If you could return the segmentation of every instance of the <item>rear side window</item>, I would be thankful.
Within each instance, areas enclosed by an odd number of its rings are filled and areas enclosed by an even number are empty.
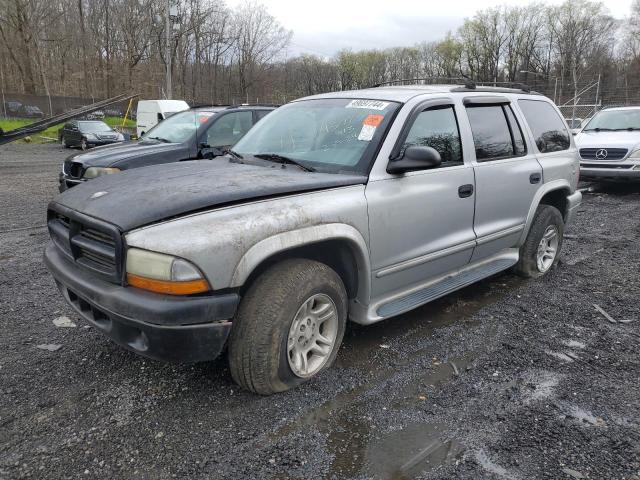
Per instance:
[[[526,100],[519,100],[518,102],[523,114],[533,133],[538,150],[542,153],[552,152],[565,150],[570,147],[570,136],[565,123],[552,106],[552,105],[544,101]]]
[[[525,154],[525,147],[521,131],[508,105],[485,105],[481,106],[467,106],[467,112],[473,135],[477,161],[481,162],[518,156]]]
[[[449,166],[460,165],[463,163],[461,143],[456,117],[452,106],[446,106],[426,110],[420,113],[416,118],[412,126],[402,147],[402,152],[408,147],[413,145],[428,146],[433,148],[440,154],[442,161],[442,166]]]

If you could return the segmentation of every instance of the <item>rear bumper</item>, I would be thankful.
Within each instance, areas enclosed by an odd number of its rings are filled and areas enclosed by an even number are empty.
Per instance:
[[[239,302],[238,294],[228,294],[192,297],[179,297],[155,294],[130,287],[124,287],[104,281],[78,267],[61,252],[52,242],[46,248],[44,259],[65,299],[83,318],[122,347],[149,358],[171,362],[196,362],[214,359],[222,352],[231,329],[231,322]]]
[[[582,200],[582,193],[579,191],[577,191],[567,197],[567,207],[565,219],[565,224],[571,223],[574,219],[576,215],[578,208],[581,204]]]

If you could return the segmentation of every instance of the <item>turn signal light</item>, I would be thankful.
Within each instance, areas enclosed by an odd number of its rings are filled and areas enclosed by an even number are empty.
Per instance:
[[[128,272],[127,277],[127,283],[131,286],[157,293],[172,295],[185,295],[196,294],[206,292],[212,290],[206,279],[200,279],[185,281],[170,281],[146,278]]]

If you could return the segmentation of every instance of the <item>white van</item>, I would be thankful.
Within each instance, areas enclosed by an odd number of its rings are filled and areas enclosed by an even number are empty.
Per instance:
[[[139,100],[137,108],[137,136],[140,137],[147,132],[158,123],[177,112],[186,110],[190,108],[186,102],[181,100]]]

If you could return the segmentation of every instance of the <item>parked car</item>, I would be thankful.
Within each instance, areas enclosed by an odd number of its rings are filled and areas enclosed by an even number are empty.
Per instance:
[[[145,133],[150,131],[154,126],[178,112],[188,110],[189,106],[185,101],[179,100],[139,100],[137,107],[137,112],[136,116],[137,124],[137,133],[138,137],[142,137]]]
[[[15,117],[20,115],[23,106],[22,103],[15,101],[8,101],[4,104],[7,116]]]
[[[124,136],[102,121],[75,120],[67,123],[59,130],[58,134],[59,140],[63,148],[80,147],[83,151],[92,147],[112,144],[124,141]]]
[[[120,109],[114,108],[108,108],[104,110],[104,115],[110,116],[113,117],[123,117],[123,113]]]
[[[38,107],[36,106],[24,106],[21,111],[21,116],[27,118],[44,118],[45,116],[44,112]]]
[[[569,131],[557,108],[547,97],[514,89],[483,88],[472,86],[387,87],[324,94],[295,101],[272,112],[252,130],[225,156],[213,162],[192,161],[135,169],[119,175],[108,175],[61,194],[48,207],[49,242],[44,259],[63,295],[80,316],[123,347],[150,358],[173,361],[209,361],[228,347],[229,368],[236,383],[262,395],[286,390],[311,379],[332,364],[341,343],[347,319],[365,325],[393,317],[510,267],[525,277],[543,277],[558,262],[565,226],[574,216],[582,197],[577,190],[579,159]]]
[[[101,120],[105,118],[105,112],[101,110],[96,110],[85,115],[86,120]]]
[[[575,142],[579,150],[581,158],[580,174],[582,179],[604,181],[640,181],[640,107],[620,107],[601,110],[592,118],[575,138]]]
[[[65,161],[59,178],[61,191],[97,176],[143,166],[195,159],[209,159],[221,155],[234,144],[257,122],[275,108],[265,106],[241,106],[237,107],[201,107],[178,113],[153,128],[138,142],[128,142],[80,155],[70,157]]]

